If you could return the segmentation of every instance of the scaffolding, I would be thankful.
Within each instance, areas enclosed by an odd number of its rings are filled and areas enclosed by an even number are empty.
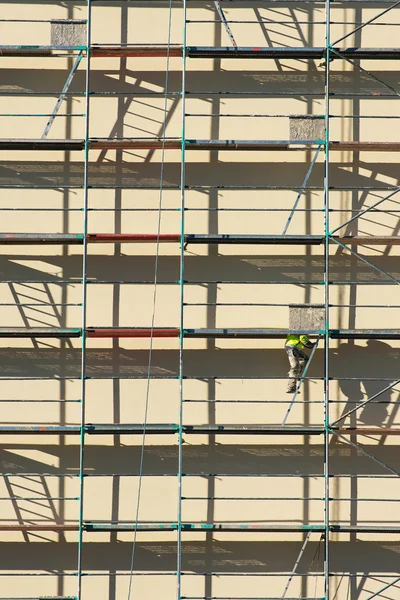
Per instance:
[[[391,103],[399,99],[400,89],[393,73],[400,51],[395,45],[399,2],[373,0],[76,0],[35,2],[47,18],[15,18],[15,8],[32,8],[27,0],[1,3],[15,32],[26,25],[51,26],[52,44],[0,44],[6,79],[0,86],[1,107],[11,99],[25,111],[0,113],[18,133],[0,138],[3,225],[0,240],[4,255],[2,309],[17,309],[18,319],[1,320],[3,404],[27,407],[27,416],[4,411],[0,429],[8,453],[23,440],[24,450],[38,451],[46,438],[67,453],[74,447],[80,454],[73,467],[61,459],[58,467],[25,457],[20,465],[3,461],[3,501],[11,504],[0,521],[4,545],[42,540],[43,563],[8,559],[0,572],[8,598],[29,600],[14,590],[35,590],[28,599],[85,600],[99,592],[111,600],[160,594],[179,600],[312,600],[398,598],[400,578],[393,559],[387,560],[383,547],[393,549],[392,534],[400,534],[400,523],[389,503],[398,503],[397,424],[398,348],[400,337],[393,291],[400,281],[397,265],[398,228],[397,118]],[[129,35],[106,44],[92,35],[115,9],[127,30],[130,12],[163,13],[163,42],[131,43]],[[282,399],[275,396],[288,378],[275,357],[289,333],[311,335],[318,343],[293,395]],[[97,419],[87,395],[106,394],[127,382],[141,387],[128,389],[144,410],[143,419],[125,422],[116,404],[109,420]],[[111,286],[113,306],[139,289],[154,289],[154,300],[143,302],[149,322],[130,314],[128,324],[113,317],[111,326],[97,309],[104,286]],[[146,479],[172,480],[175,518],[142,518]],[[19,70],[35,60],[60,61],[66,74],[58,91],[16,82]],[[124,118],[135,101],[135,118],[147,120],[149,101],[158,111],[158,133],[137,137],[124,136]],[[322,321],[312,326],[275,325],[298,298],[304,290],[300,306],[323,311]],[[150,404],[150,382],[167,383],[165,398],[175,406],[175,418],[153,420]],[[149,76],[148,85],[126,85],[127,60],[165,67],[165,79]],[[219,353],[232,349],[263,349],[274,366],[253,368],[251,351],[244,368],[226,356],[218,373]],[[93,123],[103,118],[96,102],[117,101],[119,125],[107,136],[92,136]],[[174,290],[171,321],[160,325],[155,314],[157,289]],[[224,139],[225,122],[238,129],[253,119],[260,125],[260,139]],[[111,518],[99,518],[97,480],[112,478]],[[218,422],[216,410],[223,404],[225,416],[239,406],[261,412],[247,422]],[[60,406],[59,418],[39,422],[26,405]],[[119,479],[134,481],[130,493],[129,518],[121,517]],[[44,124],[42,135],[20,138],[17,119]],[[47,546],[62,545],[73,542],[77,552],[52,563]],[[265,45],[240,46],[247,25],[261,30]],[[98,84],[113,59],[126,79]],[[25,267],[26,260],[54,255],[54,268]],[[236,326],[239,307],[256,316],[257,326]],[[221,231],[220,215],[234,215],[239,231]],[[245,74],[253,67],[251,83],[230,75],[236,60]],[[388,413],[379,421],[359,414],[374,405]],[[131,267],[150,248],[156,266]],[[246,270],[231,260],[233,247],[254,266]],[[107,171],[106,152],[114,152],[121,171]],[[225,308],[234,325],[218,325],[217,308]],[[294,467],[281,460],[263,465],[265,458],[294,454]],[[198,45],[203,26],[214,35],[214,44]],[[48,231],[47,221],[61,213],[61,232]],[[210,355],[204,372],[195,369],[200,351]],[[26,213],[38,216],[43,230],[33,232]],[[231,393],[245,380],[252,385],[243,397]],[[366,340],[372,347],[372,365],[369,358],[355,340]],[[211,123],[211,136],[197,137],[205,119]],[[227,398],[217,393],[217,383],[231,382]],[[46,382],[60,385],[59,397],[41,387]],[[27,231],[7,230],[7,223],[28,223]],[[198,59],[203,77],[197,81],[190,69]],[[8,398],[11,384],[30,384]],[[113,442],[123,455],[123,462],[110,455]],[[271,63],[279,76],[260,77]],[[212,165],[196,175],[195,160]],[[300,101],[306,106],[306,115],[291,112]],[[227,159],[238,165],[236,173],[224,169]],[[101,455],[94,469],[93,438]],[[290,128],[286,138],[275,139],[283,129],[286,120]],[[380,506],[365,517],[362,504]],[[339,504],[348,503],[350,516],[343,518]],[[129,192],[134,205],[123,203],[122,192]],[[160,440],[152,456],[148,438]],[[161,171],[151,170],[154,155],[159,159]],[[28,112],[26,106],[42,104],[41,112]],[[201,87],[215,67],[211,87]],[[186,449],[204,445],[204,456]],[[173,19],[183,25],[176,40]],[[164,200],[168,193],[180,198],[176,204]],[[251,194],[261,194],[261,205],[251,201]],[[302,516],[290,507],[303,502]],[[171,217],[165,232],[160,217]],[[56,125],[65,118],[65,136]],[[266,224],[277,231],[256,232]],[[279,162],[288,170],[282,180]],[[390,157],[379,172],[382,156]],[[267,138],[264,122],[272,124]],[[97,231],[97,216],[105,228]],[[96,347],[92,339],[107,341]],[[128,230],[137,221],[139,231]],[[93,588],[86,581],[99,579]]]

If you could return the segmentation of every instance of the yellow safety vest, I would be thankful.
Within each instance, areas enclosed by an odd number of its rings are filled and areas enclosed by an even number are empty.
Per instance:
[[[287,338],[285,344],[286,345],[292,346],[301,349],[303,345],[307,343],[309,339],[307,335],[293,335],[291,334],[287,336]]]

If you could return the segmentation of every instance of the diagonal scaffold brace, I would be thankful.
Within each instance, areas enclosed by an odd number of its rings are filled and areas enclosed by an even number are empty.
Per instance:
[[[335,421],[331,425],[331,427],[335,425],[367,404],[374,401],[378,397],[387,391],[391,389],[400,383],[400,378],[393,383],[387,386],[369,398],[352,409],[348,411],[341,416]]]
[[[74,76],[80,64],[83,57],[83,51],[80,51],[74,63],[66,81],[52,113],[47,123],[43,133],[41,139],[46,139],[47,136],[62,104],[66,97],[66,95],[71,84]]]
[[[348,225],[354,221],[359,219],[368,212],[375,209],[379,205],[388,200],[396,194],[400,192],[400,187],[398,187],[383,198],[381,198],[376,202],[372,205],[363,210],[358,214],[349,219],[328,233],[331,238],[335,233],[347,225]]]
[[[305,538],[299,553],[297,557],[291,573],[288,580],[282,595],[280,599],[284,599],[295,574],[296,570],[305,551],[308,542],[311,535],[312,531],[308,531]]]
[[[231,41],[233,46],[237,49],[237,44],[234,37],[230,27],[223,10],[220,4],[220,0],[214,0],[214,5],[219,16]]]
[[[400,285],[400,280],[394,277],[388,273],[384,270],[380,268],[372,262],[361,255],[357,252],[353,250],[348,246],[339,241],[338,239],[332,238],[337,245],[346,250],[351,254],[369,266],[380,274],[386,277],[398,285]]]
[[[400,581],[400,576],[393,581],[386,585],[378,591],[373,594],[374,595],[369,596],[366,600],[371,600],[379,596],[385,591],[389,588],[394,585]]]
[[[282,235],[286,235],[288,229],[292,219],[294,215],[299,202],[304,192],[307,185],[308,181],[318,157],[320,151],[323,145],[319,145],[315,153],[312,161],[306,175],[302,185],[298,193],[294,204],[288,218],[283,231]]]
[[[330,433],[334,434],[338,438],[345,442],[347,444],[351,446],[362,454],[373,460],[376,463],[396,476],[400,477],[400,472],[384,462],[379,459],[373,454],[364,449],[359,443],[355,443],[348,439],[343,435],[334,429],[330,428]]]

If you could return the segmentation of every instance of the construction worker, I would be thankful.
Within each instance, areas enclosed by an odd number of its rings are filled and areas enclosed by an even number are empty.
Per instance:
[[[290,369],[288,373],[289,378],[287,388],[287,393],[294,393],[299,382],[299,379],[303,370],[306,365],[309,358],[307,354],[303,351],[303,347],[311,349],[315,344],[310,341],[307,335],[301,335],[289,334],[286,339],[285,347],[290,365]]]

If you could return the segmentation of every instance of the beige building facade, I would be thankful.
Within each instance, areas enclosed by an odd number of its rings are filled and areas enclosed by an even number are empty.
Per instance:
[[[0,599],[159,600],[346,600],[399,599],[400,403],[399,118],[399,8],[387,0],[25,0],[0,1],[0,157],[1,217],[0,321],[1,387]],[[295,394],[286,394],[288,363],[284,346],[287,333],[308,333],[317,344]]]

